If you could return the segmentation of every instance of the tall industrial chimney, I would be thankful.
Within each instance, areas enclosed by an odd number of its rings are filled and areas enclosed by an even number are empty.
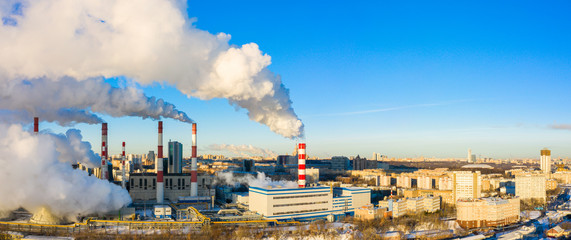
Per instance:
[[[122,188],[125,189],[126,189],[125,180],[126,176],[125,167],[125,142],[122,142],[122,183]]]
[[[298,146],[298,184],[300,188],[305,188],[306,182],[305,159],[306,161],[306,144],[304,143],[299,143]]]
[[[157,156],[155,162],[155,166],[157,178],[156,183],[157,181],[157,189],[156,193],[157,203],[162,204],[164,200],[164,193],[163,172],[163,122],[159,120],[158,127],[158,151]]]
[[[108,129],[107,127],[107,123],[102,123],[102,140],[101,157],[102,161],[101,162],[101,179],[105,179],[108,180],[109,178],[108,174],[107,159],[107,149],[107,133]]]
[[[39,119],[38,117],[34,117],[34,134],[37,135],[38,135],[39,129]]]
[[[197,179],[197,124],[193,122],[192,127],[192,146],[191,167],[191,196],[197,196],[198,192]]]

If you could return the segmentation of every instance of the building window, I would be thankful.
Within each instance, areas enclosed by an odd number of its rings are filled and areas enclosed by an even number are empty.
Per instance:
[[[322,201],[318,202],[309,202],[301,203],[285,204],[278,204],[272,206],[274,207],[279,207],[294,206],[311,205],[317,204],[321,204],[328,203],[328,201]]]
[[[144,182],[144,189],[147,190],[147,180],[145,177]]]
[[[273,197],[273,199],[283,199],[298,198],[302,198],[315,197],[319,197],[328,196],[328,194],[310,194],[308,195],[303,195],[289,196],[285,196]]]
[[[179,177],[177,180],[177,186],[180,191],[181,188],[181,180]]]
[[[171,191],[172,190],[172,186],[173,186],[172,182],[172,178],[168,180],[171,182],[169,183],[170,187]]]
[[[320,211],[325,211],[329,209],[326,208],[322,208],[320,209],[304,210],[297,211],[281,212],[277,212],[273,214],[275,215],[292,214],[299,213],[313,212]]]
[[[185,180],[183,177],[182,182],[182,189],[185,189]]]
[[[142,178],[140,178],[139,181],[139,186],[141,189],[143,184],[142,183]]]
[[[153,178],[153,183],[152,181],[153,187],[153,189],[156,189],[156,180],[157,179]]]

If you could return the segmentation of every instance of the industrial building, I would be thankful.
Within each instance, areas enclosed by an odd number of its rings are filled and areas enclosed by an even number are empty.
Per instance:
[[[157,193],[156,177],[156,173],[132,173],[129,179],[130,189],[129,193],[134,202],[141,201],[156,201],[156,191]],[[180,197],[184,197],[191,196],[191,174],[185,173],[181,173],[177,174],[164,174],[164,198],[170,201],[178,201]],[[200,175],[198,178],[198,196],[215,196],[215,189],[211,189],[210,187],[212,183],[212,177],[208,175]]]
[[[464,199],[458,200],[456,204],[457,210],[457,221],[460,226],[464,228],[472,228],[487,227],[504,226],[518,221],[520,214],[520,198],[514,198],[505,199],[497,198],[480,198],[478,199]]]
[[[345,188],[321,186],[315,187],[307,187],[293,188],[249,187],[249,209],[258,213],[268,219],[287,220],[285,219],[308,220],[320,218],[337,219],[341,218],[347,215],[353,215],[355,210],[370,203],[371,193],[370,189],[357,187]]]

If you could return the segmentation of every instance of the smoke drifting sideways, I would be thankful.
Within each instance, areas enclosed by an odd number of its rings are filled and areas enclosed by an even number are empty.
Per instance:
[[[79,132],[73,131],[67,133],[68,139],[64,141],[62,136],[57,137],[41,134],[37,136],[23,130],[21,125],[0,123],[0,170],[0,180],[5,184],[0,184],[0,196],[4,196],[0,201],[0,212],[8,212],[21,207],[35,213],[43,208],[48,208],[55,215],[73,221],[79,215],[85,215],[93,213],[104,213],[119,209],[131,202],[128,192],[121,187],[88,175],[85,171],[74,170],[68,160],[85,151],[82,147],[78,147],[77,143],[81,143]],[[67,144],[67,150],[62,150],[62,144]]]
[[[250,145],[244,145],[222,144],[212,144],[207,147],[208,150],[217,151],[229,151],[233,153],[238,154],[244,157],[250,157],[253,155],[255,156],[274,157],[278,155],[274,152],[270,150],[257,147]]]
[[[283,180],[277,181],[272,180],[263,173],[262,172],[258,172],[256,177],[251,175],[247,175],[242,177],[238,177],[229,172],[218,172],[217,175],[217,183],[234,186],[237,184],[245,184],[251,187],[255,187],[266,188],[270,187],[273,188],[298,188],[298,183],[293,181],[287,181]]]
[[[92,77],[107,77],[124,76],[145,85],[157,82],[175,87],[185,95],[206,100],[214,98],[226,98],[230,104],[247,110],[249,118],[267,126],[274,132],[289,138],[303,137],[303,124],[294,112],[288,90],[282,83],[281,78],[267,69],[271,62],[271,57],[261,52],[257,44],[253,43],[236,46],[229,45],[230,35],[222,33],[214,34],[196,28],[187,16],[187,8],[182,1],[146,0],[133,1],[93,0],[71,1],[65,0],[11,0],[0,4],[0,37],[0,76],[4,75],[6,80],[40,78],[58,79],[67,76],[82,80]]]
[[[27,80],[0,82],[0,109],[4,109],[0,114],[0,119],[16,123],[28,123],[35,117],[39,117],[41,121],[55,122],[63,126],[68,126],[77,123],[83,123],[96,124],[104,121],[93,112],[102,113],[115,117],[128,116],[136,116],[144,118],[151,118],[157,120],[162,117],[175,119],[183,122],[192,123],[191,119],[183,112],[179,111],[174,105],[153,97],[148,97],[135,87],[116,88],[104,82],[102,78],[91,78],[80,81],[67,77],[54,80],[43,78]]]

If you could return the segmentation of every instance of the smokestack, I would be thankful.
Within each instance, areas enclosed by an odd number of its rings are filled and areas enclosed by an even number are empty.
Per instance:
[[[198,189],[197,184],[197,124],[193,122],[192,127],[192,143],[191,174],[191,196],[197,196]]]
[[[34,134],[37,135],[38,135],[39,129],[39,119],[38,117],[34,117]]]
[[[107,123],[102,123],[102,140],[101,157],[102,161],[101,162],[101,179],[109,179],[108,175],[107,160],[107,133],[108,129],[107,127]]]
[[[306,182],[305,166],[306,152],[306,144],[304,143],[299,143],[298,146],[298,184],[300,188],[305,188]]]
[[[125,189],[126,189],[125,180],[126,175],[125,172],[125,142],[122,142],[122,188]]]
[[[157,181],[156,179],[157,185],[157,189],[156,193],[157,203],[162,204],[164,200],[164,193],[163,172],[163,122],[159,120],[158,125],[158,151],[156,161],[155,160],[156,167]]]

